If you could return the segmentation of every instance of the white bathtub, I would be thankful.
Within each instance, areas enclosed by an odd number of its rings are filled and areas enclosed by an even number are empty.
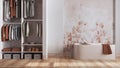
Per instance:
[[[100,44],[91,44],[87,45],[75,44],[74,47],[74,57],[75,59],[86,60],[98,60],[96,59],[101,60],[115,60],[115,45],[110,45],[112,52],[112,54],[108,55],[106,55],[102,54],[102,45]]]

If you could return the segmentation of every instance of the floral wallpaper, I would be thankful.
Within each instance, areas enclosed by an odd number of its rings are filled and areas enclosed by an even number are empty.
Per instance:
[[[66,45],[71,44],[76,42],[83,43],[85,41],[87,41],[89,43],[113,43],[113,0],[64,0],[64,44]]]

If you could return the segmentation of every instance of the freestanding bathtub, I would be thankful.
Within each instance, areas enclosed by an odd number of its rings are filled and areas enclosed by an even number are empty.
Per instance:
[[[112,54],[106,55],[102,54],[102,44],[96,44],[98,43],[92,44],[88,44],[84,45],[75,43],[74,46],[74,57],[75,59],[86,60],[115,60],[115,45],[110,45],[112,52]]]

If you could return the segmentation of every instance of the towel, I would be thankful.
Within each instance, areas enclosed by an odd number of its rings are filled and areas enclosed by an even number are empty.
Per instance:
[[[108,55],[108,54],[112,54],[112,50],[111,49],[110,44],[102,44],[102,48],[103,54]]]

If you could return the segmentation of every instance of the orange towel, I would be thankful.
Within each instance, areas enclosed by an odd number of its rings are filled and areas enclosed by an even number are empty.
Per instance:
[[[103,53],[104,54],[109,55],[107,54],[112,54],[112,50],[111,49],[110,44],[102,44],[102,47],[103,51],[102,49]]]

